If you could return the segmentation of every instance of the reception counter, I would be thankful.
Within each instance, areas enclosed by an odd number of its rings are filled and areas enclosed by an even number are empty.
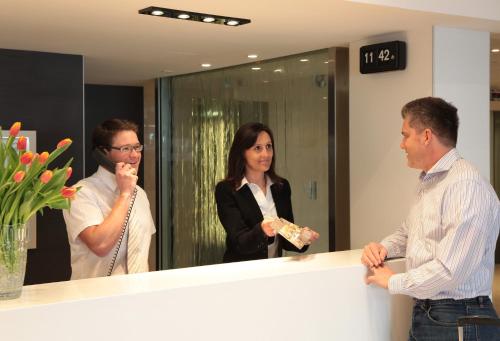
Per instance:
[[[364,284],[365,268],[360,262],[361,250],[348,251],[171,270],[139,274],[24,286],[21,298],[9,301],[0,301],[0,334],[2,340],[122,340],[232,340],[302,340],[370,340],[375,341],[406,340],[411,317],[411,299],[403,296],[391,296],[385,290]],[[404,260],[395,260],[388,263],[397,273],[404,268]]]

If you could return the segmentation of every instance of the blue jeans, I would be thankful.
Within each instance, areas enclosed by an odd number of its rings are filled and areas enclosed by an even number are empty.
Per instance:
[[[458,341],[458,329],[456,321],[460,317],[476,315],[491,317],[497,317],[497,315],[491,301],[488,296],[479,296],[481,297],[459,300],[448,299],[434,300],[415,300],[412,317],[412,324],[409,335],[409,341]],[[468,325],[464,327],[464,340],[470,341],[483,340],[491,341],[500,340],[500,328],[493,326],[484,326]]]

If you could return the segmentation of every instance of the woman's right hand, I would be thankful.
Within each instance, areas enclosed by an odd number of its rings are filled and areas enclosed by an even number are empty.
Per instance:
[[[264,222],[264,220],[261,224],[261,227],[263,231],[266,235],[266,236],[270,237],[274,237],[276,233],[275,232],[273,228],[271,227],[271,223],[269,222]]]

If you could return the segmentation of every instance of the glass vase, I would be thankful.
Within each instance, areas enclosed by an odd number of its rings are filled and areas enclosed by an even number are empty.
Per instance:
[[[27,255],[28,235],[26,224],[17,224],[13,225],[0,225],[0,300],[5,300],[18,298],[21,294],[22,288],[24,281],[26,266]]]

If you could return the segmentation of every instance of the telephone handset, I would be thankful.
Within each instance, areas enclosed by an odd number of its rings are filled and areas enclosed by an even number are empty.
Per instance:
[[[121,233],[111,261],[111,263],[108,269],[107,276],[111,276],[113,271],[117,256],[121,246],[124,235],[127,229],[128,224],[131,213],[135,200],[137,193],[137,188],[135,188],[127,212],[125,219],[122,225]],[[115,174],[116,167],[116,163],[109,159],[103,151],[99,148],[95,148],[92,152],[92,156],[97,162],[101,166],[110,172]]]
[[[100,148],[95,148],[92,152],[92,157],[95,159],[98,164],[110,172],[114,174],[116,169],[116,163],[110,160]]]

